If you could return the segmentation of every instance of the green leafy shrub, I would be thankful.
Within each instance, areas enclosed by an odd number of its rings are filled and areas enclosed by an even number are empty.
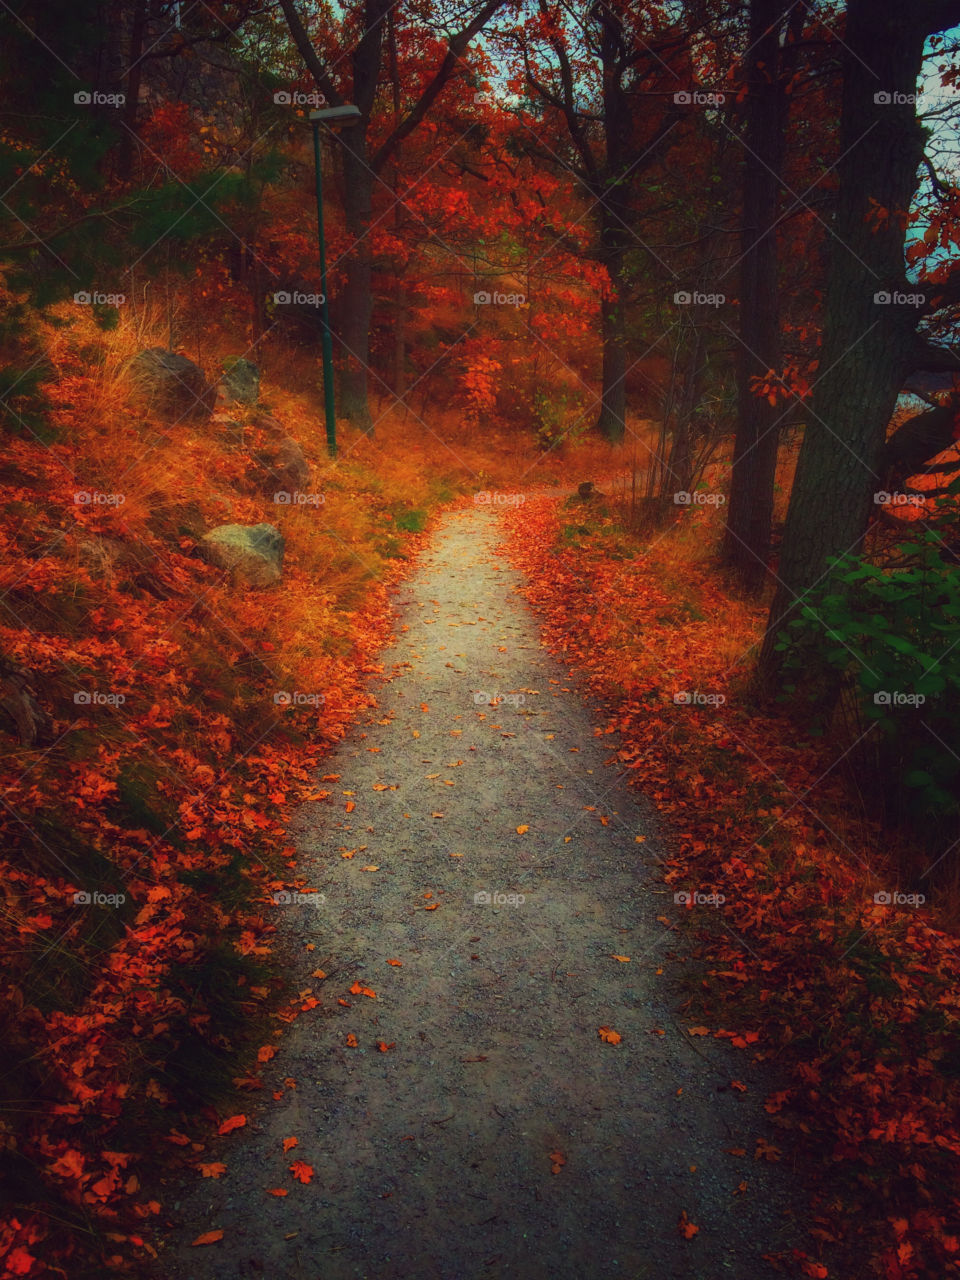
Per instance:
[[[832,570],[824,586],[810,596],[780,637],[778,647],[788,652],[785,671],[800,674],[814,697],[830,675],[854,696],[865,735],[873,726],[878,734],[878,783],[886,799],[886,810],[914,823],[941,822],[960,813],[960,570],[943,559],[941,537],[927,529],[914,542],[898,545],[894,567],[881,567],[860,556],[848,555],[831,560]],[[796,684],[785,684],[784,693],[796,694]]]

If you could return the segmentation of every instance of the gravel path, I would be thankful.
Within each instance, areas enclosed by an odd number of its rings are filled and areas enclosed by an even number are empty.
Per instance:
[[[769,1274],[760,1256],[796,1239],[781,1213],[800,1197],[786,1165],[753,1160],[756,1137],[772,1137],[762,1105],[769,1082],[728,1042],[688,1037],[675,1010],[682,998],[676,936],[657,919],[677,911],[655,872],[658,844],[654,812],[627,788],[612,760],[611,738],[595,737],[589,708],[543,649],[514,571],[493,553],[501,532],[495,511],[473,510],[447,514],[417,573],[401,590],[397,643],[383,658],[397,676],[377,689],[378,708],[327,761],[333,804],[307,805],[294,829],[302,867],[327,902],[282,908],[286,951],[300,988],[312,988],[324,1003],[295,1022],[266,1073],[267,1091],[284,1090],[201,1158],[225,1162],[227,1173],[166,1197],[172,1221],[161,1274],[193,1280],[338,1280],[349,1277],[467,1280],[483,1277],[753,1278]],[[287,1167],[298,1157],[315,1168],[308,1186],[295,1181]],[[226,1234],[218,1244],[191,1248],[195,1236],[217,1228]],[[690,1240],[677,1229],[681,1211],[700,1229]],[[620,1044],[601,1041],[600,1026],[620,1033]],[[377,997],[348,992],[356,980]],[[299,1145],[284,1155],[282,1141],[292,1135]]]

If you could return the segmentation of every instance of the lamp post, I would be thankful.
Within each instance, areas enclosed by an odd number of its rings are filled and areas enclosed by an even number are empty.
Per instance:
[[[310,111],[309,117],[313,132],[318,239],[320,263],[320,273],[322,328],[322,354],[326,433],[328,452],[332,459],[337,454],[332,342],[329,320],[328,293],[323,214],[322,181],[319,129],[321,123],[348,125],[359,121],[361,114],[357,106],[349,104]]]

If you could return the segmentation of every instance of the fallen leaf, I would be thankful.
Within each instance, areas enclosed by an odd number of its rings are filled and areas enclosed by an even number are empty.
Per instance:
[[[377,1041],[377,1049],[384,1054],[395,1047],[396,1042],[391,1042],[388,1044],[382,1041]]]
[[[200,1164],[198,1166],[203,1178],[208,1178],[218,1179],[226,1170],[226,1164],[215,1162],[214,1163]]]
[[[692,1239],[699,1231],[699,1227],[688,1219],[686,1212],[682,1210],[678,1223],[678,1228],[681,1234],[687,1239]]]
[[[220,1126],[217,1133],[222,1136],[227,1134],[238,1128],[245,1126],[246,1122],[246,1115],[240,1114],[231,1117],[224,1121]]]
[[[356,806],[354,801],[348,801],[345,806],[345,811],[348,813],[353,812]]]
[[[221,1229],[209,1231],[200,1235],[192,1242],[192,1246],[198,1246],[211,1244],[223,1239],[224,1233]]]
[[[358,1047],[358,1041],[356,1035],[352,1033],[348,1033],[346,1037],[346,1045],[349,1047]]]
[[[296,1160],[288,1167],[295,1178],[305,1184],[309,1183],[314,1175],[314,1168],[302,1161]]]
[[[620,962],[629,962],[631,958],[626,956],[614,954],[611,957]]]
[[[396,967],[402,967],[402,962],[397,959],[388,959],[387,962],[390,965]]]
[[[272,1188],[267,1190],[267,1194],[277,1197],[283,1197],[289,1195],[288,1189],[284,1188]]]
[[[606,1026],[601,1026],[598,1030],[598,1034],[601,1040],[607,1043],[616,1044],[620,1043],[622,1038],[619,1033]]]
[[[529,824],[521,824],[516,827],[517,834],[525,834],[529,829]]]
[[[264,1045],[258,1050],[257,1059],[260,1062],[267,1062],[276,1054],[277,1050],[275,1046],[269,1045]]]
[[[439,903],[428,903],[424,909],[428,911],[433,911],[438,909]]]
[[[351,994],[362,994],[370,998],[376,998],[376,993],[371,989],[363,986],[356,980],[350,989],[349,988]]]
[[[298,1145],[298,1137],[288,1137],[283,1140],[283,1150],[285,1154],[290,1150]]]
[[[551,1174],[559,1174],[567,1161],[565,1155],[559,1151],[554,1151],[549,1153],[549,1158],[551,1162]]]
[[[704,1026],[695,1026],[687,1029],[690,1036],[708,1036],[710,1033],[708,1028]]]

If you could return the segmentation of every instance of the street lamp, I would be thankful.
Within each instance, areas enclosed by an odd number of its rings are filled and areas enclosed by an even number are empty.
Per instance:
[[[322,350],[325,414],[327,444],[330,457],[336,457],[337,448],[334,394],[332,341],[329,320],[328,293],[323,216],[322,177],[319,132],[320,123],[348,125],[357,123],[361,117],[360,108],[351,104],[310,111],[309,117],[313,131],[318,238],[321,276],[322,316]]]

